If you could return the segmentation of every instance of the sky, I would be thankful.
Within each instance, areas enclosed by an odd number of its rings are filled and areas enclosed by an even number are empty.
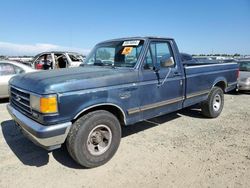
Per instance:
[[[95,44],[104,40],[122,37],[137,36],[152,36],[171,37],[175,39],[179,47],[180,51],[192,54],[225,53],[231,54],[238,53],[248,55],[250,54],[250,0],[191,0],[187,1],[183,0],[128,0],[124,1],[112,0],[50,0],[2,0],[0,4],[0,55],[34,55],[40,52],[50,50],[67,50],[74,51],[86,54],[93,48]]]

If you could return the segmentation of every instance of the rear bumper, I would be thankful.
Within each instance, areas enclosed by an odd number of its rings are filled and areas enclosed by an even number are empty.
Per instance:
[[[71,122],[67,122],[65,123],[48,126],[45,126],[36,122],[33,120],[27,117],[18,111],[9,104],[8,103],[7,108],[9,113],[17,124],[20,126],[23,131],[24,135],[26,136],[32,141],[36,144],[48,150],[52,150],[61,147],[61,144],[64,143],[67,136],[70,128],[72,124]]]
[[[238,86],[238,90],[242,90],[247,91],[247,90],[250,91],[250,84],[248,84],[243,82],[239,82]]]

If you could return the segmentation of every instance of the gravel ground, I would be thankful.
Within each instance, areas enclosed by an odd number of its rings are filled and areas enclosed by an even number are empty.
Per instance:
[[[123,137],[118,151],[112,159],[106,165],[92,169],[84,169],[73,161],[69,156],[65,148],[59,149],[52,152],[48,152],[36,146],[22,135],[11,120],[6,110],[6,101],[2,101],[0,105],[0,187],[106,187],[250,187],[250,94],[244,94],[236,95],[230,94],[225,96],[225,105],[221,116],[216,119],[207,119],[200,115],[200,110],[193,108],[184,110],[127,127],[123,129]]]

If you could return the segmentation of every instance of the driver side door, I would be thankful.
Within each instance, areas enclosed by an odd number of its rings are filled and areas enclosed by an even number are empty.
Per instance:
[[[140,103],[140,108],[143,119],[147,119],[167,113],[175,111],[182,108],[183,94],[183,79],[181,72],[180,67],[177,66],[176,60],[173,53],[170,41],[151,41],[147,50],[139,77],[140,81],[139,93]],[[167,57],[173,59],[174,65],[169,67],[161,66],[161,60]]]

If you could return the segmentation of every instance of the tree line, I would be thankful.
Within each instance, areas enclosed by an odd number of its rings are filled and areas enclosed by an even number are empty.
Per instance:
[[[242,55],[238,53],[234,53],[236,54],[192,54],[192,56],[216,56],[231,57],[239,57]]]

